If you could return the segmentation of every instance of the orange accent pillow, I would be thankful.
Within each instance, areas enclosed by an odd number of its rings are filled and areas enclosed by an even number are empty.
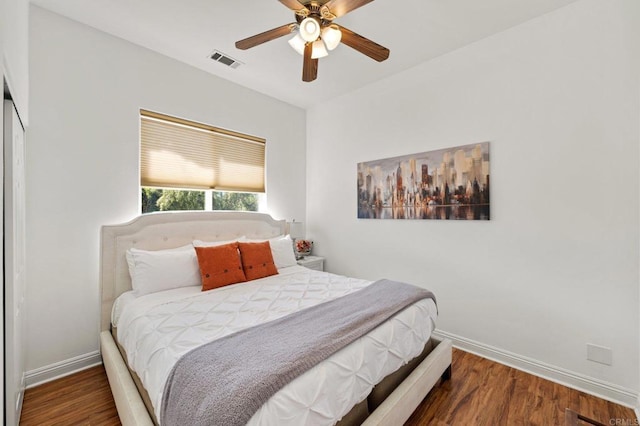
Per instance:
[[[240,242],[238,245],[240,251],[243,270],[247,280],[252,280],[278,274],[278,272],[274,262],[269,241],[263,241],[265,242],[250,243]]]
[[[201,274],[202,284],[202,291],[209,290],[236,283],[247,281],[242,266],[238,249],[238,242],[231,243],[212,247],[195,247]]]

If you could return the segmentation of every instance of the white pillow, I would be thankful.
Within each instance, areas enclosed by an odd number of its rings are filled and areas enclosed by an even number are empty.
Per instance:
[[[256,242],[269,241],[274,262],[278,270],[279,269],[297,265],[297,261],[293,249],[293,242],[289,234],[284,236],[280,236],[266,240],[265,239],[259,240],[254,240],[248,239],[249,242]]]
[[[127,250],[126,257],[132,282],[132,287],[135,293],[136,297],[151,293],[182,287],[200,285],[202,284],[196,253],[192,245],[188,245],[174,249],[151,251],[142,250],[134,248]]]
[[[194,240],[193,242],[193,246],[196,247],[213,247],[222,245],[235,242],[238,241],[246,241],[246,237],[245,236],[241,236],[237,238],[238,239],[223,241],[214,241],[210,242],[199,240]]]
[[[289,234],[284,237],[276,239],[270,239],[269,241],[275,265],[279,269],[286,267],[298,265],[293,249],[293,242]]]

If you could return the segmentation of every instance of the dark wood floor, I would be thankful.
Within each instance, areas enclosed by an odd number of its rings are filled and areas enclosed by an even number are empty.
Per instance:
[[[99,366],[26,390],[24,399],[20,425],[120,425],[115,405],[103,365]]]
[[[453,371],[451,380],[440,384],[424,400],[407,422],[406,426],[475,425],[538,425],[542,426],[565,425],[565,409],[568,408],[606,425],[637,425],[635,415],[632,409],[612,403],[466,352],[454,349],[453,358]],[[627,420],[627,423],[616,423],[615,419]]]
[[[516,425],[565,426],[565,409],[568,408],[606,425],[637,425],[633,410],[591,396],[459,350],[453,350],[453,374],[451,380],[437,385],[421,404],[406,424],[407,426],[480,425],[494,426],[503,425]],[[26,391],[20,425],[120,425],[104,369],[100,366],[30,389]]]

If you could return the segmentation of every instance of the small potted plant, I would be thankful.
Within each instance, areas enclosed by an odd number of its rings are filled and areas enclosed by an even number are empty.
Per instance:
[[[313,245],[313,241],[309,240],[301,239],[297,239],[295,242],[296,253],[298,258],[300,259],[311,254],[312,247]]]

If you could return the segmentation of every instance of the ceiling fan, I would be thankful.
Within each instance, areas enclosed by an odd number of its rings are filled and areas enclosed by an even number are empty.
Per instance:
[[[295,32],[296,34],[288,43],[303,56],[303,66],[302,81],[311,82],[317,78],[318,58],[327,56],[329,50],[335,49],[341,42],[379,62],[386,60],[389,56],[390,50],[344,27],[333,23],[334,19],[338,18],[372,1],[367,0],[278,0],[295,13],[296,22],[290,23],[236,42],[236,48],[245,50]]]

